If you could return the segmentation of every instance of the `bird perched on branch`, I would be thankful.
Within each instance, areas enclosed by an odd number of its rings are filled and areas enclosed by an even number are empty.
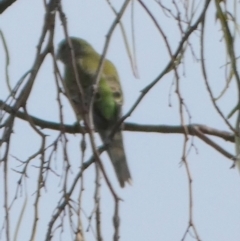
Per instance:
[[[116,69],[112,62],[106,59],[105,59],[100,77],[100,80],[96,88],[96,93],[94,96],[92,112],[94,125],[100,135],[103,142],[107,144],[107,151],[111,160],[121,187],[124,187],[125,182],[131,183],[131,177],[126,158],[123,145],[123,140],[121,131],[119,127],[111,139],[109,136],[121,117],[121,112],[123,101],[123,96],[118,74]],[[60,42],[57,54],[57,58],[62,61],[65,67],[64,80],[64,87],[67,94],[77,116],[81,118],[86,110],[89,110],[90,102],[93,95],[93,87],[96,77],[97,68],[98,68],[101,57],[88,42],[79,38],[72,37],[70,38],[72,45],[72,52],[67,40]],[[74,53],[76,69],[74,72],[73,57],[72,53]],[[77,81],[75,72],[77,74],[79,82]],[[80,93],[82,88],[83,95]]]

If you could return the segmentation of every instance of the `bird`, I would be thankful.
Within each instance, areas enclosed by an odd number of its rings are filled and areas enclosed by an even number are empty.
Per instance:
[[[96,73],[100,62],[101,56],[86,40],[75,37],[69,37],[74,55],[76,66],[76,71],[74,71],[71,48],[66,38],[59,43],[56,57],[64,64],[63,86],[71,104],[77,116],[82,119],[85,110],[90,111],[90,103],[92,96],[94,96],[92,110],[93,121],[95,129],[99,134],[104,144],[106,144],[108,154],[112,163],[118,180],[121,187],[124,187],[126,183],[131,184],[132,180],[124,149],[122,132],[120,126],[112,136],[113,129],[116,125],[122,116],[123,94],[119,77],[117,70],[111,60],[105,59],[99,81],[95,89],[95,95],[93,95],[96,76]],[[77,80],[78,79],[84,93],[82,95]],[[77,72],[78,78],[76,80],[75,72]]]

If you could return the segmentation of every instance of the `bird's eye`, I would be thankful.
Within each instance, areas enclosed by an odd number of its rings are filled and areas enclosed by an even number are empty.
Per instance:
[[[118,91],[117,91],[113,92],[114,99],[115,98],[120,98],[121,97],[121,93]]]

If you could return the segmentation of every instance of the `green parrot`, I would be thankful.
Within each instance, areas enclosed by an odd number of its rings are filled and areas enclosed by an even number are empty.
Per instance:
[[[113,137],[109,140],[109,136],[113,128],[121,117],[121,112],[123,101],[123,96],[118,74],[116,69],[112,62],[106,59],[105,60],[99,83],[96,90],[93,105],[93,120],[95,128],[98,132],[103,142],[108,144],[107,147],[107,151],[111,160],[121,187],[124,187],[126,181],[131,184],[131,177],[126,158],[123,145],[123,140],[121,130],[117,130]],[[70,47],[66,39],[60,42],[57,54],[57,58],[65,65],[64,82],[64,88],[70,98],[71,103],[77,116],[80,118],[86,109],[89,110],[90,101],[93,94],[93,86],[95,79],[96,73],[101,57],[88,42],[79,38],[71,37],[72,47],[73,47],[77,70],[79,80],[84,93],[84,103],[82,103],[82,99],[74,72],[74,68],[73,67]]]

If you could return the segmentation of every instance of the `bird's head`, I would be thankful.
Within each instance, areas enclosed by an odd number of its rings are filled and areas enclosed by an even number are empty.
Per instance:
[[[79,59],[95,51],[91,45],[86,41],[82,39],[74,37],[70,37],[69,40],[71,41],[73,50],[74,52],[75,58]],[[63,39],[59,44],[57,54],[57,59],[61,60],[64,64],[68,64],[72,62],[71,60],[72,58],[71,52],[71,48],[69,43],[67,39]]]

